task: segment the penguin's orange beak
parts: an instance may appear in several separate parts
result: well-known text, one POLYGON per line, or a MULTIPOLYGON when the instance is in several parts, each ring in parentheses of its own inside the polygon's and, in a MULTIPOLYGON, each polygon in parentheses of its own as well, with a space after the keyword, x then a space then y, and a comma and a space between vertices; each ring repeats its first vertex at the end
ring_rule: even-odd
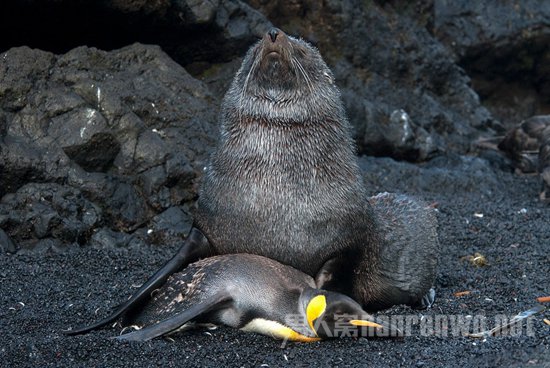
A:
POLYGON ((347 323, 349 323, 355 326, 362 326, 378 328, 383 328, 383 326, 377 323, 371 321, 365 320, 351 320, 347 323))

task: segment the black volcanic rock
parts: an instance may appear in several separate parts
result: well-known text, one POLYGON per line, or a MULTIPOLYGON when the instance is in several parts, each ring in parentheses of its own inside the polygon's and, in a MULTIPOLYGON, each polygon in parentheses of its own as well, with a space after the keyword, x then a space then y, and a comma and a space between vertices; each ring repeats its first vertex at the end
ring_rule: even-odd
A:
POLYGON ((61 54, 81 45, 86 45, 108 50, 117 49, 136 42, 159 45, 181 64, 196 63, 198 68, 205 63, 225 61, 241 56, 247 49, 250 43, 265 32, 270 25, 269 20, 242 1, 224 0, 195 1, 191 0, 161 0, 157 1, 143 0, 4 0, 0 5, 0 32, 4 35, 0 40, 0 51, 6 50, 12 47, 25 45, 55 52, 61 54))
MULTIPOLYGON (((5 14, 10 14, 0 25, 11 29, 12 44, 20 42, 21 33, 12 31, 23 27, 34 18, 29 16, 30 9, 63 15, 58 23, 45 27, 50 37, 31 35, 26 38, 29 44, 61 52, 83 43, 109 49, 135 41, 158 44, 195 76, 208 81, 212 91, 220 99, 246 50, 272 23, 291 34, 302 37, 316 44, 335 73, 350 120, 354 126, 359 152, 373 155, 388 156, 411 161, 420 161, 446 151, 469 152, 471 141, 482 132, 490 134, 495 123, 490 115, 480 104, 476 94, 469 86, 469 79, 455 63, 452 54, 416 21, 414 12, 400 12, 400 3, 367 3, 357 0, 320 2, 312 0, 294 1, 250 1, 222 0, 205 2, 189 1, 109 1, 93 2, 64 0, 41 2, 30 0, 25 2, 7 1, 5 14), (400 109, 407 113, 417 132, 405 148, 383 136, 392 124, 391 115, 400 109), (80 41, 61 36, 67 26, 81 35, 80 41), (96 18, 102 19, 102 23, 90 32, 96 18), (86 17, 80 10, 86 8, 86 17), (19 16, 20 22, 12 21, 19 16)), ((82 164, 102 166, 109 157, 101 157, 98 162, 82 164)), ((49 17, 45 16, 35 20, 39 24, 49 17)), ((400 135, 399 130, 389 135, 400 135)))
POLYGON ((542 182, 542 187, 540 195, 540 199, 549 203, 550 203, 550 125, 543 131, 539 153, 539 171, 541 176, 542 182))
POLYGON ((93 135, 90 139, 82 144, 76 144, 72 146, 63 147, 64 152, 76 163, 86 171, 106 171, 112 164, 120 149, 120 144, 111 133, 98 133, 93 135))
MULTIPOLYGON (((9 236, 0 228, 0 252, 4 253, 14 253, 17 249, 17 248, 9 236)), ((0 219, 0 223, 6 221, 5 217, 7 216, 5 215, 0 215, 1 221, 0 219)))
POLYGON ((543 144, 544 138, 544 131, 550 127, 550 116, 535 116, 520 122, 516 127, 510 130, 498 144, 498 148, 506 154, 512 161, 515 167, 522 173, 533 173, 539 171, 539 150, 543 144))
POLYGON ((498 47, 502 53, 507 47, 509 54, 516 47, 524 44, 526 40, 550 35, 549 23, 550 3, 536 0, 525 0, 520 3, 510 0, 493 0, 481 2, 433 0, 433 25, 437 38, 456 53, 460 57, 472 57, 476 55, 488 54, 486 47, 494 48, 498 47))
POLYGON ((511 0, 471 1, 456 1, 434 0, 433 5, 432 30, 435 36, 455 54, 460 65, 464 67, 473 80, 473 85, 483 102, 504 125, 503 131, 512 128, 517 122, 535 115, 547 114, 550 110, 550 57, 547 47, 550 42, 550 2, 545 1, 529 0, 519 2, 511 0))
POLYGON ((54 238, 69 244, 74 243, 84 244, 93 230, 101 220, 101 210, 91 202, 86 199, 78 189, 52 183, 37 184, 31 183, 22 187, 15 193, 4 196, 0 203, 0 225, 21 248, 33 248, 40 239, 54 238))
POLYGON ((70 242, 86 243, 95 228, 104 224, 116 231, 133 231, 164 210, 192 201, 196 195, 196 184, 215 139, 217 103, 203 84, 188 74, 157 47, 136 44, 110 53, 83 46, 61 56, 25 47, 11 49, 0 56, 0 196, 4 196, 1 209, 12 216, 1 228, 17 243, 31 244, 34 240, 51 237, 70 242), (70 214, 59 213, 48 206, 34 215, 32 223, 14 215, 29 195, 38 196, 41 192, 34 183, 49 183, 61 186, 59 190, 69 193, 76 190, 79 196, 99 209, 97 220, 90 224, 78 225, 70 214), (17 193, 15 199, 6 199, 9 193, 17 193), (25 188, 25 194, 20 193, 19 188, 25 188))

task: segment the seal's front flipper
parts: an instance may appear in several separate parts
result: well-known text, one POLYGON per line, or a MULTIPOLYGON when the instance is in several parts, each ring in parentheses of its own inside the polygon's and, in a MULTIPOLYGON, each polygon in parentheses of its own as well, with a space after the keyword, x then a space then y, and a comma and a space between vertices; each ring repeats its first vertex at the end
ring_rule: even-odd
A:
POLYGON ((335 291, 351 296, 352 296, 353 278, 354 274, 353 273, 354 265, 353 260, 360 259, 347 253, 330 259, 326 261, 317 273, 315 278, 316 288, 321 289, 335 291))
POLYGON ((130 341, 147 341, 161 336, 177 330, 186 323, 201 315, 223 307, 227 303, 231 302, 232 299, 228 292, 223 292, 215 295, 198 304, 194 305, 188 309, 158 323, 140 330, 119 336, 115 339, 130 341))
POLYGON ((421 310, 429 308, 431 308, 435 301, 436 293, 434 288, 430 288, 430 290, 417 302, 410 305, 413 309, 421 310))
POLYGON ((201 231, 193 227, 190 232, 184 243, 173 257, 132 295, 132 297, 122 304, 109 316, 91 325, 63 332, 68 335, 73 335, 82 334, 99 328, 114 321, 124 314, 142 305, 144 301, 150 298, 152 292, 163 284, 167 280, 169 276, 202 257, 210 256, 211 252, 211 246, 207 239, 201 231))

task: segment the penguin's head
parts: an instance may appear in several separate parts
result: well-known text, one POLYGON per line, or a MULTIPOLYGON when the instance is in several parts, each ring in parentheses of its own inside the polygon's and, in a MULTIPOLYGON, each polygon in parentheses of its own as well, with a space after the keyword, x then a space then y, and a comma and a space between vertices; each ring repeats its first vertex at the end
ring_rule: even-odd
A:
POLYGON ((373 316, 364 311, 359 304, 349 297, 339 293, 316 289, 306 289, 302 294, 301 299, 301 303, 309 329, 317 336, 321 338, 331 338, 349 336, 400 336, 401 332, 397 329, 386 322, 378 320, 373 316))

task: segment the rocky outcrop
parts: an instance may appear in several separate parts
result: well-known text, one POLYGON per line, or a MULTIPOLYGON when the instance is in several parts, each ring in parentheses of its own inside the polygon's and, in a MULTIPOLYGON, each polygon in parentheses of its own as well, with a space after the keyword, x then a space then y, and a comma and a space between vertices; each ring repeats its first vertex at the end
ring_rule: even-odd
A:
POLYGON ((87 45, 106 50, 117 49, 136 42, 160 45, 175 60, 184 66, 192 65, 187 69, 200 70, 211 63, 227 61, 240 56, 248 49, 249 44, 265 32, 270 25, 269 21, 261 14, 242 1, 234 0, 210 0, 206 1, 188 0, 109 0, 101 1, 79 0, 30 0, 26 1, 8 0, 2 3, 0 15, 0 29, 5 37, 0 38, 0 52, 14 46, 25 45, 62 54, 78 46, 87 45))
POLYGON ((511 128, 518 122, 531 116, 547 113, 550 109, 550 102, 547 97, 550 93, 550 53, 547 46, 550 41, 550 2, 530 0, 520 2, 509 0, 496 0, 479 2, 435 0, 433 4, 432 30, 435 37, 453 51, 458 61, 473 79, 473 86, 480 95, 483 102, 506 128, 511 128))
POLYGON ((518 172, 523 173, 537 173, 541 175, 542 188, 539 196, 542 201, 546 202, 550 202, 550 115, 545 115, 541 116, 535 116, 525 120, 520 123, 514 129, 510 130, 498 145, 498 148, 504 152, 512 161, 518 172))
MULTIPOLYGON (((93 38, 82 35, 79 41, 64 37, 42 37, 34 34, 24 41, 17 38, 20 33, 11 31, 18 42, 65 53, 71 46, 86 44, 108 49, 135 41, 158 44, 197 78, 206 80, 218 98, 223 94, 245 51, 259 35, 274 24, 288 33, 302 37, 316 44, 336 75, 350 119, 353 124, 360 153, 393 157, 413 161, 421 161, 444 151, 468 152, 471 140, 481 132, 492 131, 492 116, 480 105, 476 94, 468 85, 469 79, 453 61, 452 54, 409 15, 401 14, 391 7, 354 0, 321 3, 311 0, 289 2, 281 1, 264 2, 252 0, 247 3, 235 0, 201 1, 115 1, 91 2, 62 0, 54 2, 9 2, 6 23, 16 29, 29 26, 29 13, 45 11, 47 15, 32 20, 40 23, 51 13, 62 14, 61 24, 48 24, 48 33, 57 34, 70 27, 77 34, 90 34, 91 19, 101 18, 105 27, 96 27, 93 38), (407 116, 403 124, 398 116, 407 116)), ((91 165, 102 165, 103 156, 91 165)))
MULTIPOLYGON (((0 72, 1 121, 0 140, 0 226, 13 241, 23 247, 33 247, 39 240, 51 237, 67 242, 86 243, 103 227, 123 232, 133 232, 166 210, 187 214, 196 196, 196 184, 215 138, 217 103, 203 83, 193 78, 157 47, 136 44, 110 53, 87 47, 77 48, 61 56, 25 47, 11 49, 1 55, 0 72)), ((177 238, 185 228, 175 215, 170 221, 161 223, 158 228, 177 238)))

